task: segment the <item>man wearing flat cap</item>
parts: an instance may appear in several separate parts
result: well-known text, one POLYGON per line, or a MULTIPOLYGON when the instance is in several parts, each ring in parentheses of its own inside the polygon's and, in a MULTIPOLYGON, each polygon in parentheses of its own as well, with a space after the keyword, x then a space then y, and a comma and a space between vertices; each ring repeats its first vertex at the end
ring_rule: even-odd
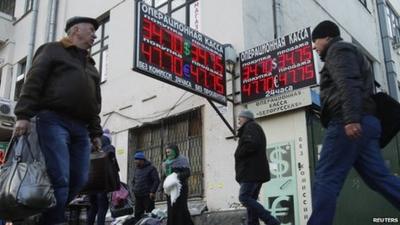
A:
POLYGON ((235 164, 236 180, 240 185, 239 200, 247 210, 247 225, 259 225, 259 218, 267 225, 278 225, 281 223, 271 215, 257 200, 262 184, 270 180, 270 174, 268 162, 266 154, 266 138, 263 129, 254 120, 254 114, 248 110, 244 110, 239 113, 239 125, 240 127, 238 131, 239 142, 234 155, 235 159, 235 164))
POLYGON ((34 56, 32 66, 29 70, 18 102, 15 108, 15 112, 17 119, 14 133, 18 136, 30 132, 30 121, 32 117, 36 117, 37 129, 40 144, 44 155, 49 176, 54 188, 57 205, 43 213, 40 224, 45 225, 66 224, 64 213, 67 204, 80 190, 87 181, 88 175, 90 148, 90 139, 94 148, 100 149, 102 132, 99 114, 101 109, 100 76, 88 51, 93 44, 96 37, 95 32, 99 25, 95 19, 84 17, 73 17, 67 21, 65 29, 67 36, 58 42, 47 43, 39 47, 34 56))
POLYGON ((391 174, 385 164, 380 151, 379 140, 381 133, 380 121, 375 116, 375 104, 371 97, 373 93, 373 85, 374 79, 370 63, 360 50, 353 44, 343 41, 340 36, 340 31, 337 25, 330 21, 323 21, 316 26, 311 34, 314 44, 313 48, 325 63, 320 73, 321 77, 320 87, 321 109, 321 121, 326 130, 323 146, 315 172, 315 178, 312 191, 313 211, 307 225, 333 225, 337 197, 351 168, 354 167, 367 185, 372 189, 380 193, 400 211, 400 179, 391 174))

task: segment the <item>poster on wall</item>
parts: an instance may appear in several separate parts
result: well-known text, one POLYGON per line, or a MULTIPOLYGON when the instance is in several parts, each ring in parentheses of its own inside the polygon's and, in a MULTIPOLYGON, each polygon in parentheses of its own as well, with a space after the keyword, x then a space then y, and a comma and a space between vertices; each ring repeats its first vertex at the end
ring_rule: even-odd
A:
POLYGON ((148 5, 137 0, 135 25, 136 25, 135 37, 133 70, 140 73, 202 96, 219 103, 225 105, 227 101, 226 94, 226 83, 225 70, 224 49, 223 45, 190 27, 160 12, 148 5))
POLYGON ((312 48, 311 32, 310 28, 306 28, 285 36, 278 38, 256 47, 240 53, 239 55, 241 75, 241 89, 242 103, 245 103, 272 96, 316 84, 317 81, 312 48))

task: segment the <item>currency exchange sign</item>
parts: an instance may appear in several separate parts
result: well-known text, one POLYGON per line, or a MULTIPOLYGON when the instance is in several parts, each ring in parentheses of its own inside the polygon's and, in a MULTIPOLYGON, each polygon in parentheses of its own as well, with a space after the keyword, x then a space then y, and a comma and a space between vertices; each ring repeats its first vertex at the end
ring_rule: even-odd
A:
POLYGON ((210 99, 226 106, 227 99, 226 96, 226 81, 225 72, 224 49, 223 45, 208 37, 160 12, 141 1, 137 1, 136 10, 136 34, 134 60, 133 70, 162 81, 210 99))
POLYGON ((245 103, 293 90, 316 84, 316 75, 313 56, 311 35, 310 28, 306 28, 256 47, 240 53, 241 85, 241 89, 242 103, 245 103))

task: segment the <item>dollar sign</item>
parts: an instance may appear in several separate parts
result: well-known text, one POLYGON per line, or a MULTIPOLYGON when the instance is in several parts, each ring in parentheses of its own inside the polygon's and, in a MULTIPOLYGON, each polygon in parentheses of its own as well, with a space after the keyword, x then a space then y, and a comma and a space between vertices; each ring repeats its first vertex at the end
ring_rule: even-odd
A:
POLYGON ((270 157, 271 161, 276 164, 277 164, 277 169, 275 170, 271 170, 272 173, 278 178, 282 178, 284 173, 285 174, 288 170, 289 168, 289 163, 286 161, 282 159, 282 155, 287 153, 288 152, 281 148, 276 148, 275 150, 271 152, 270 157))
POLYGON ((190 54, 191 50, 191 46, 189 42, 184 42, 184 52, 185 56, 191 55, 190 54))

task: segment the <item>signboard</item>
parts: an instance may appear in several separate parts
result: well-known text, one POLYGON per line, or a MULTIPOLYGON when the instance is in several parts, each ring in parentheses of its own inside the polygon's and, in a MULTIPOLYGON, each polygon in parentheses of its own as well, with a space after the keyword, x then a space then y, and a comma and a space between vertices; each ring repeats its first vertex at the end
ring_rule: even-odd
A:
POLYGON ((316 84, 316 75, 313 56, 311 34, 310 28, 306 28, 266 43, 257 47, 245 51, 240 53, 241 85, 241 89, 242 103, 245 103, 293 90, 316 84))
POLYGON ((222 104, 226 106, 226 79, 225 74, 224 51, 223 45, 191 28, 167 16, 146 4, 137 0, 136 11, 136 34, 134 64, 133 69, 148 76, 168 83, 191 92, 205 97, 222 104))
POLYGON ((308 87, 301 89, 285 93, 267 98, 262 99, 247 105, 247 108, 253 112, 256 118, 262 117, 295 109, 307 106, 312 104, 311 91, 308 87))

